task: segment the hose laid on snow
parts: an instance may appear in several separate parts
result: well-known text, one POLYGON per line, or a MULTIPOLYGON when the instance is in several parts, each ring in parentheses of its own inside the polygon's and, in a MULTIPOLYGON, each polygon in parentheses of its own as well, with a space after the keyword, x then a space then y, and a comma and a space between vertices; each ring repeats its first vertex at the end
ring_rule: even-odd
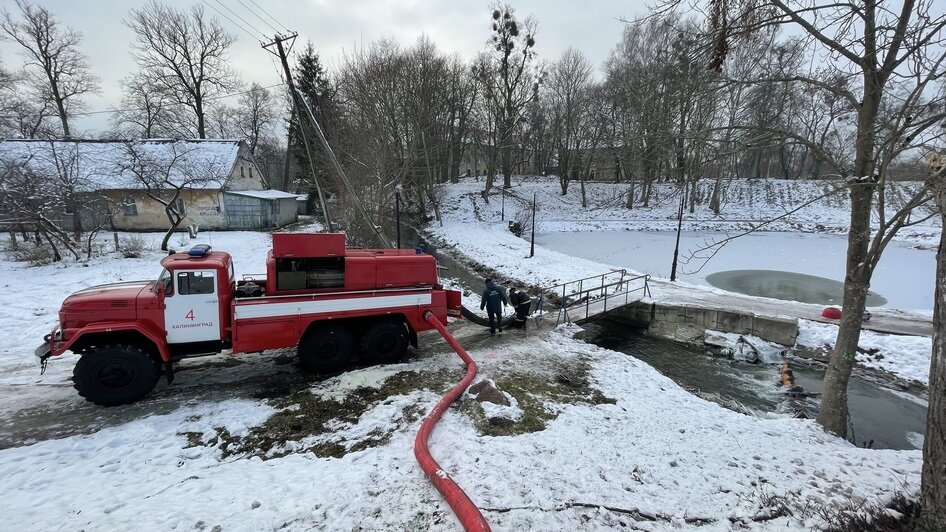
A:
POLYGON ((460 521, 466 531, 491 531, 490 527, 477 507, 467 495, 436 462, 430 453, 427 442, 436 424, 444 412, 469 386, 476 374, 476 364, 457 341, 431 311, 424 313, 424 319, 436 328, 441 335, 467 365, 467 375, 438 402, 425 419, 415 439, 414 452, 416 459, 429 479, 442 495, 460 521))
MULTIPOLYGON (((482 326, 489 327, 489 322, 487 317, 480 316, 464 306, 461 306, 461 313, 464 318, 472 322, 482 326)), ((511 316, 505 316, 501 318, 500 327, 509 327, 515 322, 515 313, 511 316)))

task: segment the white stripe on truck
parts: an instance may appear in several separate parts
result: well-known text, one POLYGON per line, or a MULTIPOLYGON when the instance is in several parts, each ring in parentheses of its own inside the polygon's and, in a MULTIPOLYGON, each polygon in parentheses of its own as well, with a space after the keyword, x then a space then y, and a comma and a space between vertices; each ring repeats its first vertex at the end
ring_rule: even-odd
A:
POLYGON ((425 305, 431 304, 432 298, 430 293, 419 294, 339 299, 329 299, 318 301, 304 301, 277 303, 265 303, 237 305, 235 309, 235 320, 246 319, 336 312, 379 309, 425 305))

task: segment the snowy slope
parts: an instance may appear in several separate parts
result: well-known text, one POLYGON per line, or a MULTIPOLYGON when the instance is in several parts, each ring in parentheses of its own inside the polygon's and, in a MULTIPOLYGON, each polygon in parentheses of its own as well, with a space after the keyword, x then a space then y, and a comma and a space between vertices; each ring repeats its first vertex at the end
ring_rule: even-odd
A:
MULTIPOLYGON (((793 231, 845 233, 850 217, 848 196, 844 190, 824 197, 802 207, 806 203, 838 189, 840 182, 761 179, 757 180, 735 180, 726 184, 721 203, 721 212, 718 216, 708 208, 713 182, 706 180, 699 182, 698 196, 701 200, 693 213, 685 211, 683 229, 690 231, 710 230, 715 231, 747 229, 764 220, 785 216, 779 220, 765 225, 766 231, 793 231)), ((506 191, 505 210, 507 220, 515 219, 517 212, 530 210, 533 196, 537 199, 536 225, 539 232, 558 231, 632 230, 667 231, 676 229, 679 204, 679 188, 673 184, 655 184, 650 205, 645 207, 639 203, 639 184, 635 194, 638 200, 633 209, 625 209, 629 183, 586 183, 588 207, 582 209, 579 182, 572 182, 566 195, 562 197, 556 177, 513 176, 513 187, 506 191)), ((441 188, 442 209, 471 208, 469 198, 479 197, 484 185, 483 178, 466 178, 459 184, 441 188)), ((938 242, 939 230, 935 219, 923 225, 902 229, 900 239, 924 245, 934 245, 938 242)), ((892 183, 886 210, 889 216, 918 189, 918 182, 892 183)), ((500 222, 502 206, 501 190, 497 187, 492 190, 489 205, 481 204, 476 207, 477 220, 500 222)))

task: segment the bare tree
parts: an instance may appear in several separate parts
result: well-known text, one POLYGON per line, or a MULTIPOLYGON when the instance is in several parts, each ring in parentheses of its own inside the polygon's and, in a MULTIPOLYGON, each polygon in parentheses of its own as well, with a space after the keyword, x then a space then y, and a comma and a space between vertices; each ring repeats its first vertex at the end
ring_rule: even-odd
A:
POLYGON ((162 87, 153 84, 140 73, 136 75, 127 77, 122 80, 123 94, 120 106, 122 110, 116 111, 112 119, 116 126, 132 137, 149 138, 167 134, 172 134, 174 129, 171 125, 173 121, 174 111, 170 106, 172 102, 168 94, 162 87))
POLYGON ((239 130, 242 138, 247 140, 251 153, 255 155, 257 147, 261 140, 268 135, 275 124, 277 117, 272 96, 268 91, 257 83, 253 83, 248 90, 241 96, 236 110, 235 125, 239 130))
POLYGON ((847 386, 854 363, 870 279, 885 247, 901 228, 929 218, 929 214, 911 218, 913 210, 929 202, 929 191, 925 188, 902 204, 902 208, 889 210, 885 193, 889 187, 887 171, 900 157, 943 137, 940 125, 946 116, 943 93, 934 91, 936 80, 944 74, 946 14, 936 11, 933 0, 905 0, 897 9, 877 2, 819 2, 808 0, 787 4, 781 0, 730 2, 711 1, 710 19, 715 38, 713 67, 721 67, 732 42, 776 26, 791 25, 803 34, 805 52, 814 57, 829 57, 831 61, 820 68, 763 80, 768 83, 798 83, 847 102, 847 121, 853 128, 853 149, 836 151, 780 124, 737 126, 758 139, 779 139, 782 143, 803 145, 849 183, 851 212, 843 302, 844 311, 834 349, 829 359, 818 422, 833 434, 846 435, 848 422, 847 386), (876 229, 871 226, 872 214, 877 218, 876 229))
POLYGON ((63 29, 47 9, 23 0, 15 0, 19 13, 19 19, 4 8, 0 22, 0 29, 20 46, 27 58, 26 66, 33 83, 42 89, 43 100, 52 103, 61 121, 63 137, 69 138, 71 134, 69 123, 69 113, 81 105, 81 96, 98 90, 98 79, 90 73, 84 54, 80 51, 81 34, 67 27, 63 29))
POLYGON ((533 66, 535 39, 538 24, 531 16, 520 22, 515 16, 513 9, 507 4, 494 4, 492 11, 492 36, 488 43, 491 59, 487 72, 490 85, 488 93, 495 100, 491 106, 498 114, 496 121, 496 137, 499 147, 501 161, 500 165, 504 178, 503 188, 510 188, 513 169, 512 153, 517 141, 514 134, 527 105, 537 94, 539 77, 533 66))
MULTIPOLYGON (((611 87, 610 94, 623 118, 621 143, 627 159, 624 163, 627 173, 641 175, 639 192, 642 205, 648 207, 651 197, 652 186, 668 169, 672 133, 671 129, 673 112, 672 59, 671 45, 675 36, 672 24, 658 17, 629 24, 625 29, 622 39, 613 52, 606 66, 607 82, 611 87)), ((631 207, 634 200, 635 180, 632 176, 627 206, 631 207)))
POLYGON ((448 132, 448 161, 446 167, 450 183, 459 183, 459 178, 461 160, 468 146, 467 139, 472 129, 473 117, 473 108, 477 98, 479 86, 472 74, 471 66, 458 55, 451 57, 448 67, 449 80, 448 117, 446 121, 448 132))
POLYGON ((581 52, 569 47, 551 67, 548 84, 551 117, 558 156, 559 178, 562 196, 566 194, 573 172, 579 172, 573 169, 572 164, 583 140, 582 117, 587 114, 593 70, 590 60, 581 52))
POLYGON ((132 10, 124 23, 135 33, 133 56, 141 71, 140 75, 177 103, 184 106, 191 111, 193 133, 199 138, 207 138, 208 130, 207 117, 209 100, 234 85, 234 75, 227 63, 227 52, 235 38, 224 29, 216 19, 207 17, 201 4, 194 5, 189 12, 180 11, 156 2, 152 2, 141 8, 132 10))
POLYGON ((64 179, 72 182, 73 186, 78 184, 78 173, 74 171, 73 162, 77 157, 73 150, 57 151, 57 144, 51 141, 48 146, 30 147, 22 153, 12 152, 0 160, 0 199, 10 217, 8 221, 22 228, 28 228, 35 233, 37 246, 44 240, 51 250, 54 263, 63 259, 58 247, 63 246, 78 260, 79 255, 68 232, 59 226, 58 219, 67 208, 68 194, 60 188, 64 179))

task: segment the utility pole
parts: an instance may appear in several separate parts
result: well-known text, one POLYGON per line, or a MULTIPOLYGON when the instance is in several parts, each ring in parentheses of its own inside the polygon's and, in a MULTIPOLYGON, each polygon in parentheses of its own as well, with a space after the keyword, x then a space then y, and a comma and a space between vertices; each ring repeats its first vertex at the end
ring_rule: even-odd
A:
POLYGON ((534 257, 535 239, 535 224, 536 202, 536 193, 534 193, 532 208, 532 218, 531 237, 530 258, 534 257))
POLYGON ((672 282, 676 281, 676 276, 678 261, 678 257, 680 240, 684 207, 686 200, 686 190, 684 186, 684 190, 681 198, 678 215, 678 226, 676 232, 676 241, 674 250, 670 280, 672 282))
POLYGON ((501 189, 501 217, 502 221, 506 221, 505 214, 504 204, 505 202, 505 188, 501 189))
POLYGON ((400 199, 401 199, 399 190, 395 190, 396 209, 396 248, 400 249, 401 240, 400 233, 401 228, 400 225, 400 199))
MULTIPOLYGON (((301 124, 303 114, 288 62, 287 53, 283 45, 283 41, 290 41, 290 48, 298 34, 294 33, 284 37, 277 34, 272 42, 263 44, 264 49, 278 56, 283 67, 286 80, 293 103, 295 115, 301 124), (277 49, 275 53, 270 49, 274 44, 277 49)), ((325 224, 325 231, 333 231, 331 219, 320 183, 315 170, 315 162, 309 137, 305 127, 299 127, 309 163, 310 170, 316 189, 325 224)))

